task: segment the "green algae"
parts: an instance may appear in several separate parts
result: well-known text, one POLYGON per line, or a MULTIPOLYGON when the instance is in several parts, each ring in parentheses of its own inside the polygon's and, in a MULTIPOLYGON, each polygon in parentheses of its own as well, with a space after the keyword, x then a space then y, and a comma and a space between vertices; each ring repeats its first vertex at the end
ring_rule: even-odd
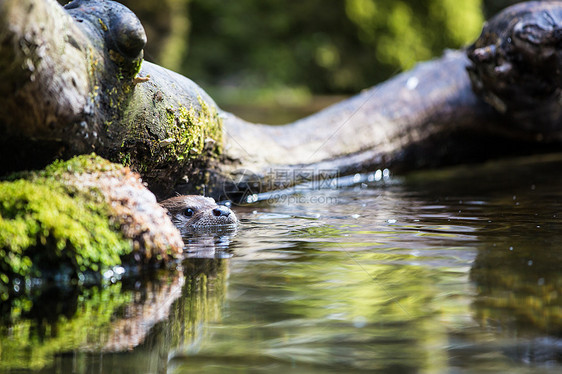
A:
POLYGON ((16 279, 25 279, 63 270, 75 277, 82 273, 90 271, 99 272, 107 268, 121 264, 121 257, 133 251, 131 241, 123 237, 117 224, 110 220, 109 207, 100 192, 93 188, 80 189, 64 182, 65 176, 116 170, 120 167, 94 155, 76 157, 68 161, 57 161, 42 171, 15 175, 15 180, 0 182, 0 298, 5 299, 9 296, 11 283, 16 279))

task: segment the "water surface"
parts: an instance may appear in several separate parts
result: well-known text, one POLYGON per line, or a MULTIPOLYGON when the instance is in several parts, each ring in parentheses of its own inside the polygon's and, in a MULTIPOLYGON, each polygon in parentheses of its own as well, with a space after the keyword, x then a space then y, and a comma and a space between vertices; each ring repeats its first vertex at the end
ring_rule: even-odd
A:
POLYGON ((35 368, 42 372, 205 373, 239 372, 268 373, 386 372, 405 373, 559 372, 562 368, 562 256, 560 215, 562 210, 562 156, 543 156, 382 179, 332 190, 311 190, 292 195, 275 196, 258 204, 234 208, 242 223, 236 234, 226 233, 215 239, 216 258, 186 260, 178 272, 157 277, 158 281, 140 280, 117 284, 76 297, 74 312, 50 313, 48 318, 13 310, 26 310, 24 301, 7 309, 13 317, 4 324, 0 347, 0 369, 35 368), (77 339, 65 327, 87 309, 96 323, 80 323, 78 336, 91 335, 93 339, 77 339), (18 343, 18 328, 28 335, 26 343, 18 343), (131 308, 129 301, 145 307, 131 308))

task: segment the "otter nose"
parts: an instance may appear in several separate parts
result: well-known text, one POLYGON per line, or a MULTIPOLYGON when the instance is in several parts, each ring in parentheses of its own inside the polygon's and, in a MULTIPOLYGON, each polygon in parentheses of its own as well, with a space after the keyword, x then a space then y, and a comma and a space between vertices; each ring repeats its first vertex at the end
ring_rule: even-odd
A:
POLYGON ((228 207, 224 206, 219 206, 216 208, 214 208, 212 212, 214 216, 218 217, 221 216, 228 216, 231 214, 231 210, 228 207))

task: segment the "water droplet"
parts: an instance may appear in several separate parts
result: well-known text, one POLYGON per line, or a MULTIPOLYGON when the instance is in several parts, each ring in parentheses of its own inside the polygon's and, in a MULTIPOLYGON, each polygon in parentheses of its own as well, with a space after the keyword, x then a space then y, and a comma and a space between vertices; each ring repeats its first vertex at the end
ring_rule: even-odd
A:
POLYGON ((104 272, 103 277, 107 279, 108 279, 114 276, 114 272, 111 270, 106 270, 108 271, 104 272))
POLYGON ((406 82, 406 88, 409 90, 413 90, 417 87, 419 83, 419 79, 417 77, 413 76, 414 77, 410 77, 406 82))

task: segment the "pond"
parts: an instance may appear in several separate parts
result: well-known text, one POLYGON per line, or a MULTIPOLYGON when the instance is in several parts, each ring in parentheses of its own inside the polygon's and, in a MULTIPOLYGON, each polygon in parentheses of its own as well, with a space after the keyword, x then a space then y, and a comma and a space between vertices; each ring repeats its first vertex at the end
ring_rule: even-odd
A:
POLYGON ((83 290, 55 289, 1 306, 0 371, 59 373, 221 373, 225 372, 280 373, 380 372, 405 373, 559 372, 562 368, 562 221, 562 155, 549 155, 396 176, 381 173, 356 177, 356 181, 332 190, 300 190, 295 194, 271 196, 269 200, 234 208, 242 223, 237 233, 220 233, 212 239, 190 238, 193 248, 215 247, 209 258, 188 259, 174 271, 157 273, 155 277, 131 277, 100 288, 83 290))

